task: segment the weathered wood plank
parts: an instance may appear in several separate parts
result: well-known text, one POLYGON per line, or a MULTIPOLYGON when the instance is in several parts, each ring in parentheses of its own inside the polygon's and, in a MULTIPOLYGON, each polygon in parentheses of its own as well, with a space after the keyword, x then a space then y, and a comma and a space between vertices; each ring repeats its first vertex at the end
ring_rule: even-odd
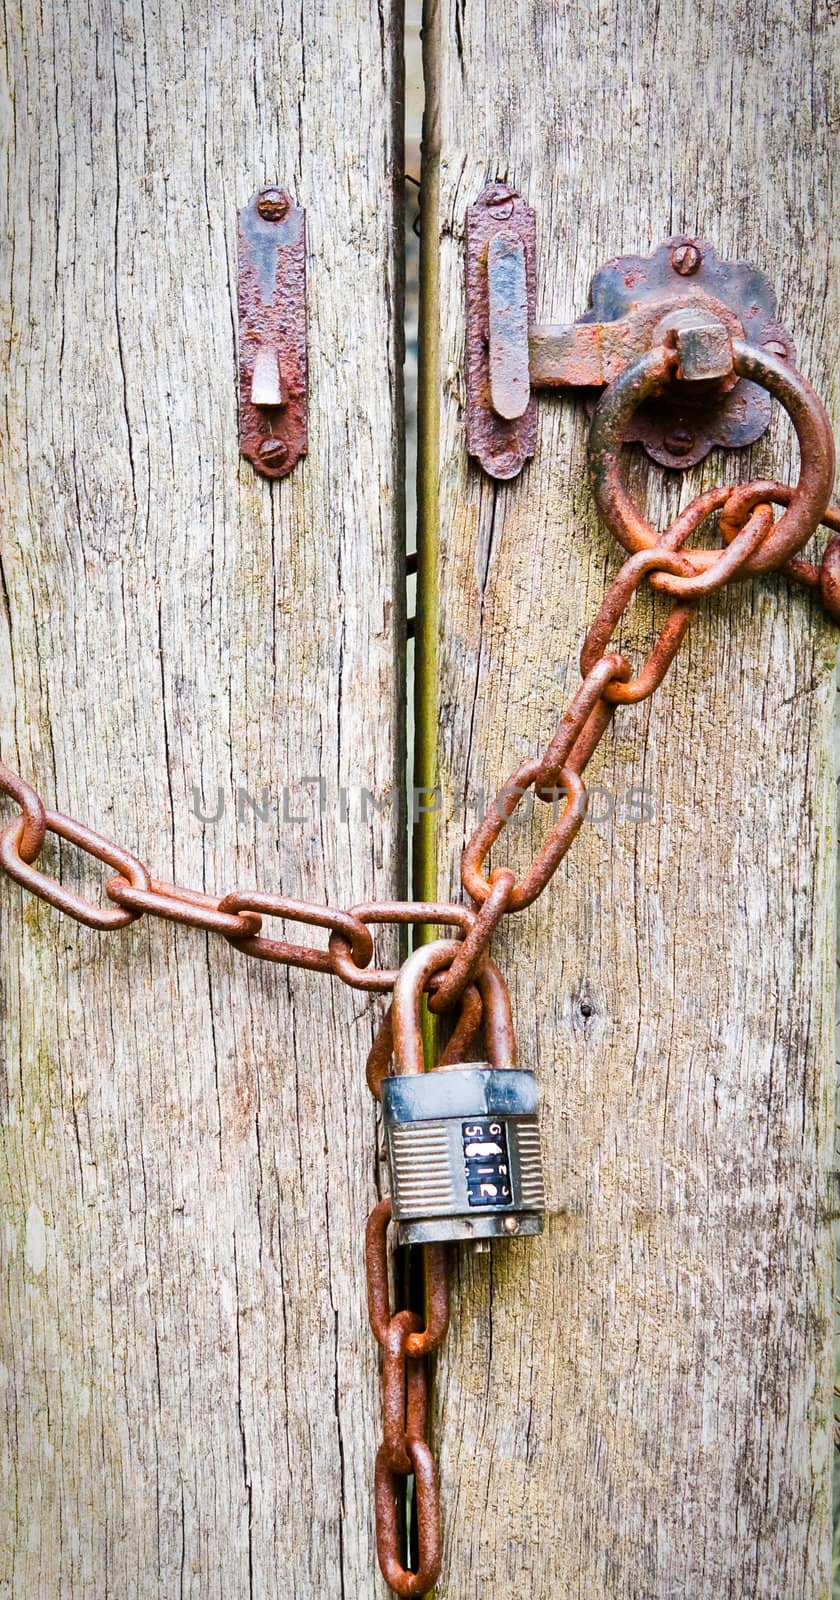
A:
MULTIPOLYGON (((89 5, 14 0, 5 8, 3 330, 4 365, 2 751, 56 803, 138 850, 158 875, 214 890, 257 884, 343 905, 396 889, 403 870, 397 810, 360 816, 360 787, 382 797, 401 772, 400 195, 399 7, 144 0, 89 5), (310 456, 290 480, 271 489, 237 459, 235 350, 236 210, 262 182, 280 180, 307 206, 309 247, 310 456), (323 815, 310 781, 317 773, 326 785, 323 815)), ((362 1076, 376 1008, 323 979, 247 962, 220 941, 146 922, 107 938, 82 929, 2 886, 4 1276, 0 1592, 17 1597, 373 1596, 384 1592, 374 1573, 370 1495, 378 1409, 376 1362, 366 1329, 361 1236, 375 1194, 374 1117, 362 1076)), ((61 871, 96 893, 97 874, 62 850, 61 871)))
MULTIPOLYGON (((437 1428, 445 1504, 447 1600, 510 1597, 633 1600, 826 1596, 829 1583, 830 1238, 824 1212, 832 1130, 833 803, 829 735, 835 639, 810 601, 776 579, 731 592, 706 607, 656 700, 619 716, 590 774, 607 792, 543 902, 509 926, 498 948, 512 980, 522 1056, 542 1077, 551 1223, 543 1240, 459 1261, 452 1333, 439 1366, 437 1428), (651 819, 633 821, 632 791, 644 791, 651 819)), ((464 210, 490 178, 515 182, 538 209, 539 318, 568 321, 585 309, 589 276, 610 255, 648 249, 676 230, 709 237, 724 255, 755 260, 772 275, 804 369, 838 417, 838 280, 831 250, 837 122, 829 12, 803 4, 590 4, 454 0, 426 8, 434 92, 423 185, 438 218, 426 265, 441 313, 426 320, 425 582, 439 581, 438 615, 426 647, 437 652, 437 759, 443 799, 436 830, 441 889, 455 885, 465 794, 492 792, 521 758, 541 750, 577 676, 576 651, 619 555, 594 520, 584 477, 585 418, 576 402, 542 401, 537 459, 512 487, 494 488, 466 463, 462 425, 464 210)), ((636 469, 636 487, 662 525, 702 482, 793 473, 796 454, 779 422, 749 458, 717 458, 687 480, 636 469)), ((665 611, 643 598, 621 638, 639 661, 665 611)), ((492 856, 525 864, 547 823, 539 814, 492 856)))

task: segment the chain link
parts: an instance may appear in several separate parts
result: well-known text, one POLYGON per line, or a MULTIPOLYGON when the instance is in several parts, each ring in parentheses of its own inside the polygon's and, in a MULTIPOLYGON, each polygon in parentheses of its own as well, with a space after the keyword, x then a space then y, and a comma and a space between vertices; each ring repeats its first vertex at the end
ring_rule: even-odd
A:
POLYGON ((371 1211, 366 1230, 366 1262, 369 1322, 383 1353, 382 1370, 383 1441, 377 1454, 375 1476, 377 1551, 382 1573, 390 1587, 401 1597, 426 1596, 439 1575, 441 1560, 440 1497, 437 1473, 426 1435, 429 1378, 427 1359, 445 1337, 449 1321, 449 1289, 446 1251, 443 1245, 421 1246, 427 1312, 425 1325, 413 1311, 393 1311, 389 1282, 388 1231, 392 1213, 390 1196, 385 1198, 371 1211), (405 1565, 404 1547, 409 1543, 403 1528, 406 1506, 405 1483, 413 1478, 416 1513, 417 1562, 413 1570, 405 1565))
MULTIPOLYGON (((325 973, 359 990, 383 994, 393 989, 399 971, 375 966, 371 924, 455 927, 461 937, 446 971, 429 972, 426 983, 432 1012, 454 1012, 454 1030, 438 1065, 463 1060, 480 1025, 502 1030, 495 1042, 501 1054, 514 1049, 506 989, 488 950, 501 918, 530 906, 552 878, 585 818, 588 796, 581 776, 620 704, 636 704, 657 689, 681 644, 700 599, 730 580, 777 566, 789 577, 819 591, 829 615, 840 623, 840 508, 829 506, 822 520, 833 532, 819 567, 787 552, 773 520, 772 505, 790 507, 797 491, 763 480, 733 490, 712 489, 699 496, 658 536, 636 515, 627 524, 639 545, 612 582, 581 646, 581 683, 542 755, 520 762, 480 821, 462 854, 461 877, 472 904, 392 900, 340 909, 253 890, 214 895, 156 880, 137 857, 80 822, 46 808, 34 788, 0 762, 0 789, 20 810, 0 833, 0 867, 25 890, 82 923, 100 930, 118 930, 146 914, 220 935, 245 956, 325 973), (487 856, 529 788, 543 801, 564 801, 561 812, 521 879, 507 866, 484 873, 487 856), (643 579, 677 602, 637 675, 624 655, 607 647, 643 579), (108 904, 95 904, 35 864, 50 833, 115 871, 104 886, 108 904), (264 915, 328 931, 327 948, 292 943, 262 934, 264 915), (711 513, 719 512, 724 549, 681 553, 685 542, 711 513)), ((375 1491, 378 1554, 385 1581, 402 1598, 428 1594, 440 1570, 440 1511, 437 1475, 426 1435, 430 1355, 444 1338, 450 1314, 445 1246, 422 1245, 427 1320, 404 1308, 391 1309, 388 1238, 392 1202, 385 1197, 371 1212, 365 1239, 370 1324, 383 1353, 383 1441, 376 1460, 375 1491), (406 1539, 406 1480, 413 1479, 416 1540, 406 1539), (416 1567, 405 1566, 407 1542, 416 1545, 416 1567)), ((389 1007, 374 1040, 367 1062, 367 1082, 377 1100, 394 1053, 393 1018, 389 1007)), ((613 469, 606 486, 629 519, 613 469)))

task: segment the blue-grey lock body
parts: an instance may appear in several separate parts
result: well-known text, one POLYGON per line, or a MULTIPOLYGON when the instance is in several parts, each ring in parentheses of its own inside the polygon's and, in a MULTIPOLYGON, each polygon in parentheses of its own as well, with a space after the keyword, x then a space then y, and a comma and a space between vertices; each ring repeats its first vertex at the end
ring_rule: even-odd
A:
POLYGON ((538 1091, 534 1074, 524 1069, 498 1069, 486 1063, 470 1063, 419 1074, 399 1075, 383 1079, 381 1087, 394 1219, 403 1243, 483 1239, 541 1233, 544 1196, 538 1121, 538 1091))

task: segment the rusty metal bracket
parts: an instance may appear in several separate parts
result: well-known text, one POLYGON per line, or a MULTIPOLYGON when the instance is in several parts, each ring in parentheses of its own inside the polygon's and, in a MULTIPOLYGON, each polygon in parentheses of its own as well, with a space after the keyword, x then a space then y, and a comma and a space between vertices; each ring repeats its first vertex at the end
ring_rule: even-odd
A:
POLYGON ((770 423, 771 399, 761 387, 733 373, 732 340, 744 340, 787 362, 796 354, 790 336, 777 321, 775 294, 767 276, 749 264, 721 261, 709 243, 679 235, 664 242, 649 256, 625 256, 609 261, 591 281, 589 310, 570 326, 536 325, 536 216, 514 189, 498 183, 488 186, 466 213, 467 377, 467 448, 490 476, 502 480, 516 476, 536 448, 535 389, 583 388, 591 408, 597 393, 656 343, 671 343, 678 356, 673 382, 636 412, 624 437, 641 443, 650 457, 667 468, 686 468, 699 462, 716 445, 737 449, 757 440, 770 423))
POLYGON ((239 213, 238 256, 240 451, 261 474, 274 479, 287 475, 307 450, 307 358, 305 298, 305 213, 281 187, 271 186, 257 192, 239 213))

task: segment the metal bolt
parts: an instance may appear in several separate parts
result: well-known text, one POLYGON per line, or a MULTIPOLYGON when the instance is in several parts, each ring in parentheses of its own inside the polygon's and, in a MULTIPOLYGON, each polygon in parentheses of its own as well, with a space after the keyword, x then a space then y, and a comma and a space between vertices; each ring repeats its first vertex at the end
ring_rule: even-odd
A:
POLYGON ((257 200, 256 208, 261 218, 272 221, 281 221, 287 214, 291 203, 289 195, 282 188, 276 187, 269 187, 262 191, 257 200))
POLYGON ((771 340, 763 345, 764 350, 769 354, 782 360, 786 360, 788 355, 786 347, 779 341, 775 340, 771 340))
POLYGON ((702 259, 702 253, 693 241, 677 245, 671 253, 670 261, 673 269, 681 275, 686 276, 693 275, 699 269, 702 259))
POLYGON ((259 454, 262 461, 269 467, 280 467, 286 462, 288 455, 287 447, 283 441, 275 437, 267 437, 262 442, 259 448, 259 454))
POLYGON ((505 1232, 512 1235, 518 1233, 520 1225, 517 1217, 513 1215, 507 1215, 503 1221, 503 1225, 505 1232))
POLYGON ((672 456, 681 457, 687 455, 691 450, 694 444, 694 435, 685 427, 677 426, 666 435, 663 442, 665 447, 672 456))

